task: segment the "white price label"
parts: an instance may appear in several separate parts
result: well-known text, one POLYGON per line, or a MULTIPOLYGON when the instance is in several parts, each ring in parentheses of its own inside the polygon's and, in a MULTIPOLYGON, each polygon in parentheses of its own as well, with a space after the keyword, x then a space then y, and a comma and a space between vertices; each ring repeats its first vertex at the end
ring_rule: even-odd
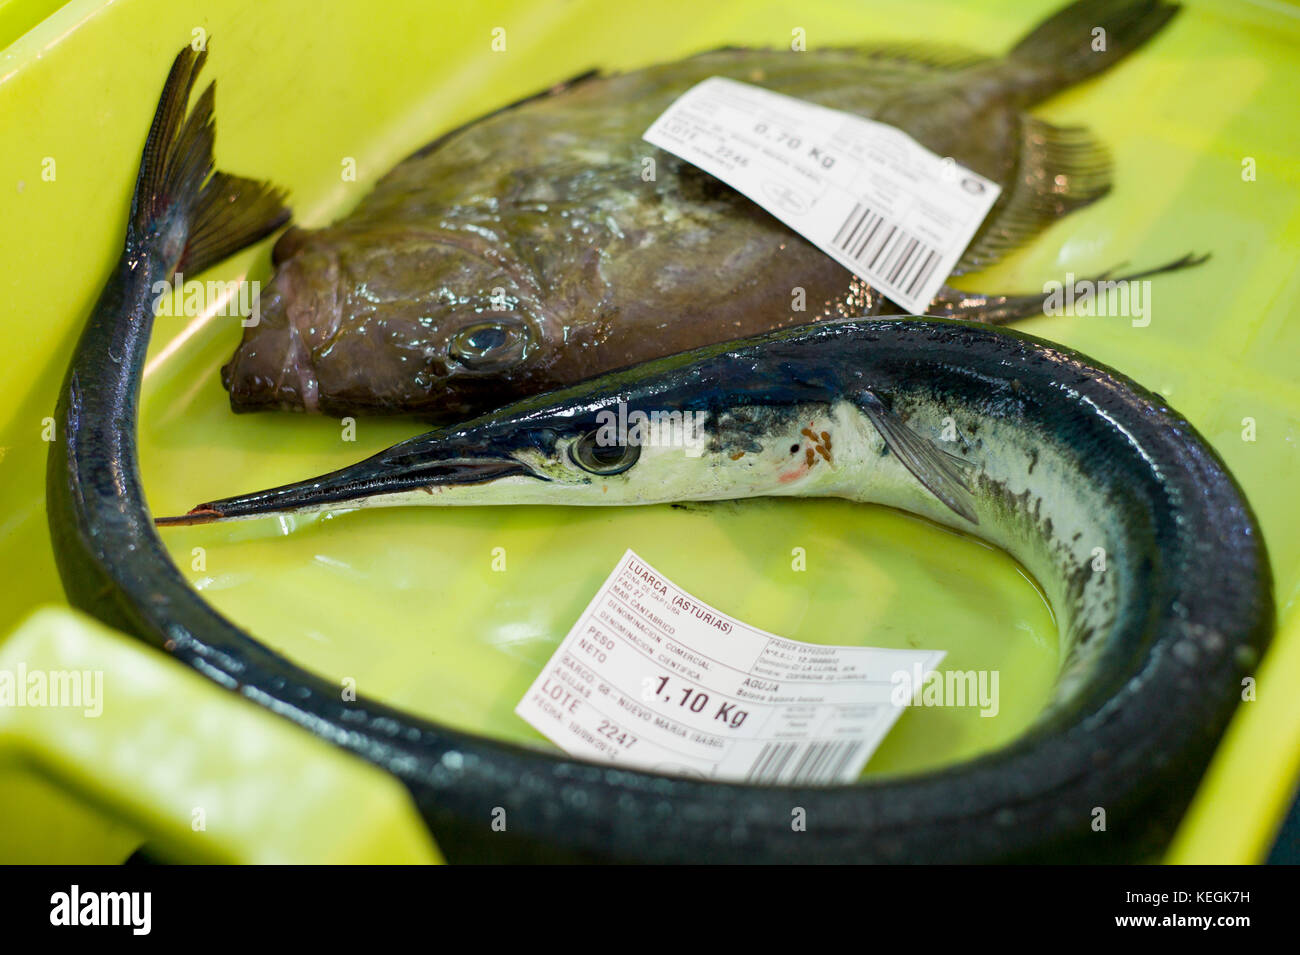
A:
POLYGON ((816 645, 789 640, 758 630, 695 599, 628 550, 516 708, 516 713, 571 755, 664 773, 765 784, 827 784, 853 781, 903 711, 896 687, 918 685, 942 660, 945 652, 816 645))
POLYGON ((911 313, 924 313, 1000 194, 1000 185, 946 158, 935 155, 898 128, 721 77, 700 82, 676 100, 648 129, 643 140, 677 155, 736 189, 911 313))

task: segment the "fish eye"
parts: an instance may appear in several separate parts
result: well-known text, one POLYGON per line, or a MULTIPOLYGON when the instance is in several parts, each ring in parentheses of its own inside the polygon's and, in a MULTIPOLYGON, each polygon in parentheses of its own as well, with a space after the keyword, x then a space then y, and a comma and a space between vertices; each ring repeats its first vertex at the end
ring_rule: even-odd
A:
POLYGON ((452 336, 448 344, 448 357, 471 371, 490 371, 516 364, 524 358, 530 343, 529 326, 524 322, 496 321, 486 321, 464 326, 452 336))
POLYGON ((603 476, 612 476, 626 471, 636 463, 640 455, 640 444, 601 444, 598 440, 599 431, 591 431, 582 436, 570 446, 569 454, 572 461, 580 468, 591 473, 603 476))

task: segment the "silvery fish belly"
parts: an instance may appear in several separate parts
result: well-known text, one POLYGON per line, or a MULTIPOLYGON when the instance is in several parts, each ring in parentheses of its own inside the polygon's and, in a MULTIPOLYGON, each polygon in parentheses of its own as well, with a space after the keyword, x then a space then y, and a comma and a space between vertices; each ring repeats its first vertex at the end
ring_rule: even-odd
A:
MULTIPOLYGON (((275 248, 276 274, 262 298, 259 324, 249 328, 223 375, 236 411, 272 407, 332 414, 403 413, 456 421, 520 398, 666 354, 796 324, 897 311, 877 291, 743 196, 699 169, 642 141, 644 131, 682 93, 711 76, 727 77, 895 126, 938 155, 952 158, 1001 185, 1002 194, 958 264, 957 273, 986 266, 1074 209, 1097 199, 1110 188, 1107 154, 1085 129, 1054 127, 1025 113, 1034 103, 1107 68, 1160 31, 1178 7, 1149 0, 1074 3, 1047 19, 1001 57, 919 46, 778 51, 726 49, 621 75, 582 77, 443 136, 390 171, 352 213, 328 229, 290 229, 275 248), (1102 50, 1094 40, 1098 27, 1107 31, 1102 50)), ((1043 295, 976 295, 943 287, 927 313, 998 323, 1041 312, 1043 295)))

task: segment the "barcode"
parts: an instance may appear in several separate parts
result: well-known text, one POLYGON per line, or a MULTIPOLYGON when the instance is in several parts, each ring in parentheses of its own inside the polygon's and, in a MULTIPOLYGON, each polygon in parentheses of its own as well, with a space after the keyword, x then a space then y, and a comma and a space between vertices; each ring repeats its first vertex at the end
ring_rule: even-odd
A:
POLYGON ((858 202, 833 239, 834 245, 871 273, 870 277, 909 297, 918 293, 925 285, 939 261, 939 252, 918 238, 863 204, 858 202))
POLYGON ((746 777, 746 781, 758 783, 785 783, 796 784, 829 782, 836 781, 859 753, 864 745, 862 741, 851 741, 766 743, 759 753, 746 777))

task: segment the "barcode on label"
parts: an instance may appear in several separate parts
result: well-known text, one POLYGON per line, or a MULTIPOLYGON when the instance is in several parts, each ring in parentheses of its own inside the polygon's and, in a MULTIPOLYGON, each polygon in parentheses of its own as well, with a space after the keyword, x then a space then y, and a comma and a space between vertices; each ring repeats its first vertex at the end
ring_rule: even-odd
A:
POLYGON ((1000 184, 926 148, 897 127, 780 94, 761 87, 715 76, 704 80, 677 98, 644 134, 644 140, 680 157, 738 190, 899 306, 913 314, 925 313, 1001 194, 1000 184))
POLYGON ((916 295, 925 285, 940 260, 940 253, 920 239, 860 202, 855 206, 834 237, 833 244, 870 273, 870 277, 890 290, 910 297, 916 295))
POLYGON ((764 744, 746 777, 746 781, 761 784, 771 783, 794 784, 835 782, 865 746, 862 740, 842 741, 810 742, 802 741, 764 744))

